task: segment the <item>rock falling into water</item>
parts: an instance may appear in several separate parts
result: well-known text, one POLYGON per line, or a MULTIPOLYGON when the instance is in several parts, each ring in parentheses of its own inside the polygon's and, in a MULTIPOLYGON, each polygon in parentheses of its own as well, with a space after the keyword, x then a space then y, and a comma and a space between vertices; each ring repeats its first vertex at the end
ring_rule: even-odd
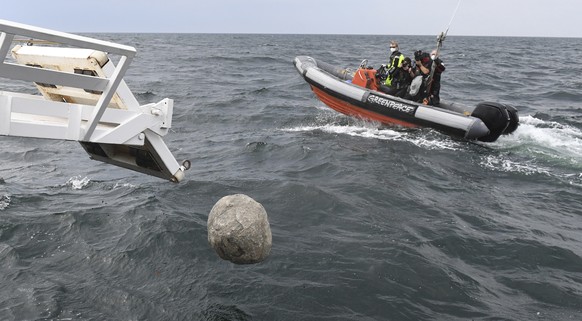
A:
POLYGON ((225 196, 216 203, 210 212, 208 219, 208 239, 210 244, 222 259, 228 260, 237 264, 251 264, 261 262, 269 255, 272 244, 272 236, 266 212, 262 205, 246 195, 240 194, 225 196))

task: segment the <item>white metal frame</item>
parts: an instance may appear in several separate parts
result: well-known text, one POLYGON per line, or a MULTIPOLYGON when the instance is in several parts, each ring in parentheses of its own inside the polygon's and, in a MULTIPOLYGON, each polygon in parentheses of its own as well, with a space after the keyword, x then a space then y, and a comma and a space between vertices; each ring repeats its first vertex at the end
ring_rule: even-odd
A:
MULTIPOLYGON (((21 80, 102 92, 97 96, 95 105, 91 105, 49 100, 44 96, 0 91, 0 135, 44 138, 80 141, 84 147, 92 144, 117 145, 125 145, 129 148, 116 149, 115 153, 96 155, 91 155, 92 158, 177 182, 181 180, 190 163, 186 161, 180 166, 161 138, 170 129, 173 110, 173 100, 167 98, 157 103, 140 106, 123 80, 126 71, 136 53, 136 48, 81 36, 0 20, 0 77, 15 80, 21 80), (32 66, 6 61, 15 36, 48 41, 75 48, 70 50, 90 49, 120 56, 116 67, 110 59, 102 68, 104 75, 99 77, 32 66), (143 160, 136 159, 135 150, 141 150, 141 155, 147 154, 148 160, 155 159, 156 169, 142 167, 143 160), (112 108, 108 105, 116 94, 124 99, 125 105, 121 108, 112 108), (127 155, 119 155, 121 150, 128 150, 127 155)), ((34 48, 42 51, 44 47, 34 48)))

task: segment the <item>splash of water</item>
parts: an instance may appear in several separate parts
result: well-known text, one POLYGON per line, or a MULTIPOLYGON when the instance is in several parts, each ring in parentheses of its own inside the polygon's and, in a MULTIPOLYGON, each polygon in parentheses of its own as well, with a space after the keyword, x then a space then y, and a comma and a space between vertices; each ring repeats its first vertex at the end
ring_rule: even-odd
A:
POLYGON ((559 178, 572 184, 576 185, 582 182, 582 131, 577 128, 555 122, 541 120, 531 116, 520 117, 520 127, 512 134, 501 138, 489 146, 501 152, 495 155, 487 155, 482 158, 481 165, 494 170, 519 173, 528 175, 535 174, 541 174, 559 178))
POLYGON ((4 210, 5 209, 10 205, 11 199, 10 195, 0 195, 0 210, 4 210))
POLYGON ((507 136, 503 136, 496 142, 492 146, 499 149, 505 150, 525 152, 531 158, 561 166, 568 166, 582 171, 582 131, 574 127, 554 122, 541 120, 531 116, 520 117, 520 127, 511 135, 507 136))
POLYGON ((67 186, 71 186, 72 189, 77 190, 83 189, 85 187, 90 183, 90 179, 87 177, 81 178, 81 176, 76 176, 68 179, 66 183, 67 186))
POLYGON ((582 161, 582 131, 574 127, 550 121, 544 121, 531 116, 520 117, 520 126, 516 132, 505 139, 500 140, 499 144, 507 145, 512 147, 518 145, 524 145, 528 144, 543 149, 551 151, 557 156, 568 156, 576 159, 582 161))
POLYGON ((325 119, 318 119, 317 124, 300 126, 282 129, 283 131, 294 132, 314 132, 318 131, 326 133, 345 135, 355 137, 360 137, 370 139, 375 139, 389 141, 401 141, 410 143, 419 147, 429 149, 452 150, 456 150, 460 148, 459 143, 449 139, 443 139, 431 137, 433 132, 405 131, 382 127, 377 123, 362 120, 357 121, 353 124, 338 124, 336 120, 331 123, 325 119))

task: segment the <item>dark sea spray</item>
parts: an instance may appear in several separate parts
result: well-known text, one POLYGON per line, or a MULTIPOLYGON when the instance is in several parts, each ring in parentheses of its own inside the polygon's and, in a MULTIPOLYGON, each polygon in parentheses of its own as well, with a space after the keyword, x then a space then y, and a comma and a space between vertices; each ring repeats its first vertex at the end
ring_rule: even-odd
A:
MULTIPOLYGON (((386 63, 388 42, 397 39, 404 54, 434 47, 435 37, 310 35, 265 35, 113 34, 90 36, 137 47, 138 53, 124 78, 142 104, 156 102, 166 97, 175 99, 173 126, 165 140, 178 160, 191 159, 193 166, 179 185, 90 160, 78 143, 0 136, 0 320, 577 320, 582 317, 582 89, 581 68, 569 62, 582 61, 582 39, 448 37, 441 54, 447 68, 442 81, 441 99, 468 104, 494 100, 519 108, 521 125, 515 133, 490 144, 478 144, 455 139, 433 130, 392 128, 339 115, 317 100, 291 63, 296 55, 308 55, 336 65, 354 68, 365 58, 374 66, 386 63), (222 196, 242 192, 261 202, 268 212, 273 235, 273 248, 267 261, 255 266, 236 266, 219 259, 207 242, 206 221, 210 209, 222 196), (547 48, 554 48, 552 59, 540 59, 547 48)), ((0 80, 0 90, 34 92, 33 85, 0 80)))

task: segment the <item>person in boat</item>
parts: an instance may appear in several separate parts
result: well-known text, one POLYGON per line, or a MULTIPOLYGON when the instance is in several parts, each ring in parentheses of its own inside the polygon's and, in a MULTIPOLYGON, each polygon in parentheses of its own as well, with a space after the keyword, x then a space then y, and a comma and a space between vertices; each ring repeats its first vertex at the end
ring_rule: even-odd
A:
POLYGON ((430 96, 430 100, 432 101, 432 105, 439 106, 440 100, 441 75, 446 69, 441 59, 437 55, 437 51, 433 50, 430 55, 431 60, 433 63, 435 70, 433 77, 433 81, 430 96))
POLYGON ((407 90, 403 98, 409 100, 417 102, 422 102, 425 97, 426 79, 430 73, 429 55, 419 50, 414 53, 414 60, 408 70, 410 77, 411 77, 410 82, 407 87, 407 90))
POLYGON ((416 70, 412 64, 410 57, 405 57, 402 63, 401 70, 398 75, 398 78, 394 79, 396 83, 397 90, 395 96, 403 98, 408 94, 410 86, 413 80, 416 75, 416 70))
POLYGON ((405 58, 403 54, 399 50, 399 44, 394 40, 390 42, 390 49, 391 53, 387 67, 386 66, 387 72, 386 79, 383 85, 380 86, 380 90, 386 93, 391 95, 395 95, 400 89, 398 79, 400 79, 402 70, 402 64, 405 58))
POLYGON ((423 85, 420 91, 421 95, 413 99, 416 101, 435 106, 439 106, 440 100, 440 85, 441 75, 445 70, 445 66, 437 55, 436 50, 432 51, 431 54, 419 50, 415 52, 415 61, 420 75, 424 77, 423 85), (431 69, 434 68, 432 79, 430 79, 431 69))

